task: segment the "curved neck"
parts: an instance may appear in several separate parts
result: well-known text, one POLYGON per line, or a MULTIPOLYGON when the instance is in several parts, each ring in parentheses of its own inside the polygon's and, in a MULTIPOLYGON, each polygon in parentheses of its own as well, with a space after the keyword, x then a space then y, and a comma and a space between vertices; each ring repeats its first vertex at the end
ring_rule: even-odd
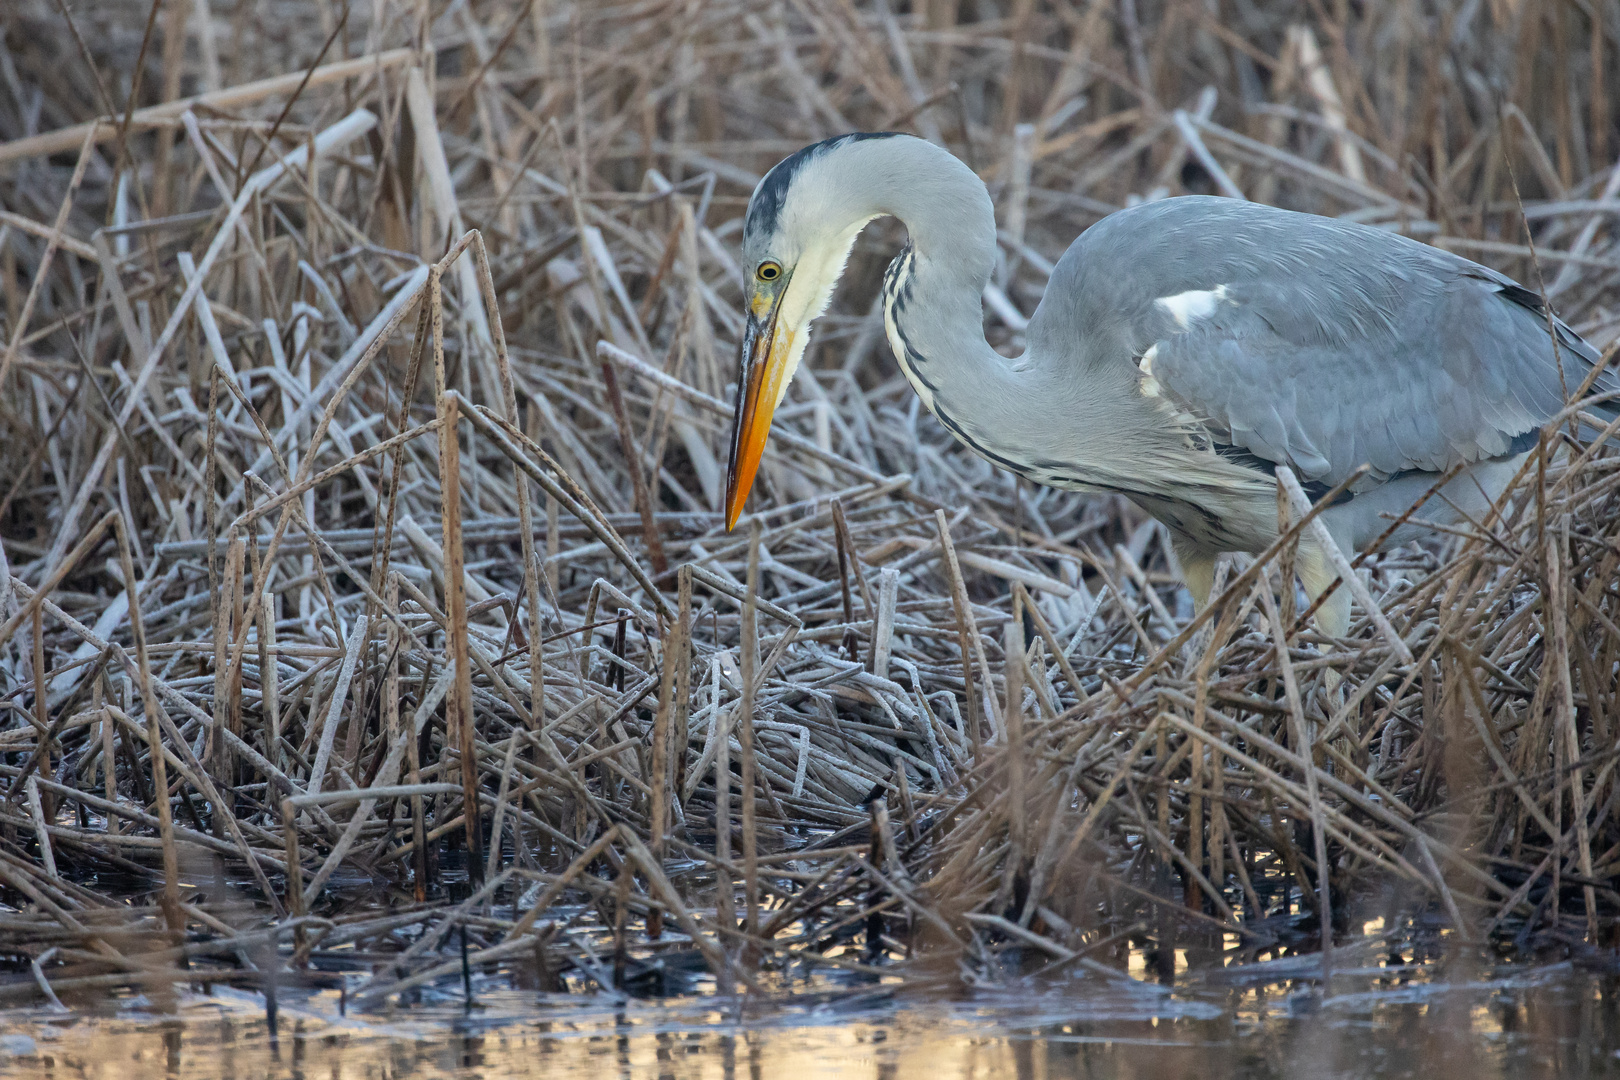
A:
POLYGON ((892 265, 890 278, 907 296, 900 309, 907 330, 939 342, 939 360, 946 361, 946 352, 969 344, 977 357, 999 357, 983 338, 982 293, 993 272, 997 256, 995 212, 985 185, 972 170, 948 152, 925 142, 909 140, 894 148, 906 159, 901 167, 879 174, 882 182, 874 209, 900 219, 909 234, 908 248, 892 265))
POLYGON ((898 217, 908 230, 909 244, 891 264, 884 283, 885 331, 901 367, 925 404, 948 429, 982 455, 1011 469, 1018 460, 1010 453, 1020 431, 1028 428, 1027 366, 999 355, 984 338, 982 296, 996 261, 996 229, 993 206, 983 182, 953 155, 924 143, 932 160, 914 163, 911 170, 896 170, 877 204, 878 212, 898 217))
MULTIPOLYGON (((1166 486, 1153 477, 1185 478, 1198 462, 1189 459, 1181 422, 1166 415, 1162 402, 1143 396, 1127 344, 1100 337, 1095 321, 1085 317, 1084 299, 1062 291, 1078 287, 1073 277, 1059 282, 1058 307, 1045 302, 1031 315, 1025 354, 1011 360, 1000 355, 984 340, 982 295, 995 265, 997 245, 994 209, 984 184, 965 164, 940 147, 911 137, 872 137, 848 142, 810 167, 820 171, 804 187, 811 194, 796 210, 810 221, 845 218, 850 242, 863 223, 883 214, 901 219, 911 241, 889 267, 882 294, 886 334, 901 367, 927 407, 950 432, 985 459, 1044 485, 1152 497, 1166 486)), ((1222 476, 1209 474, 1218 488, 1222 476)))

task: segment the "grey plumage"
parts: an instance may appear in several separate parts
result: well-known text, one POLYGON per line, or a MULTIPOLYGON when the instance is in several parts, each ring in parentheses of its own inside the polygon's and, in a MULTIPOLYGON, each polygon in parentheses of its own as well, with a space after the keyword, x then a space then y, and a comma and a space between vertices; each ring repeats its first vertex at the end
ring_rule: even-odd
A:
POLYGON ((1375 228, 1221 198, 1189 197, 1152 203, 1113 215, 1083 234, 1060 264, 1040 313, 1060 328, 1085 306, 1108 308, 1130 325, 1136 357, 1158 344, 1152 372, 1172 400, 1200 411, 1213 428, 1261 458, 1291 464, 1303 477, 1336 484, 1363 462, 1373 465, 1375 482, 1407 470, 1437 471, 1509 453, 1516 437, 1533 432, 1585 378, 1599 355, 1562 323, 1558 323, 1565 386, 1561 386, 1547 321, 1537 297, 1502 275, 1445 251, 1375 228), (1182 328, 1151 298, 1224 287, 1227 292, 1209 314, 1182 328))
MULTIPOLYGON (((1450 469, 1460 472, 1416 517, 1448 524, 1482 512, 1511 478, 1521 457, 1601 359, 1594 349, 1556 319, 1557 348, 1538 295, 1486 267, 1380 229, 1228 199, 1186 196, 1115 213, 1082 234, 1058 263, 1028 330, 1024 356, 1004 359, 983 340, 981 298, 996 259, 994 211, 982 182, 949 152, 909 136, 846 136, 802 150, 765 177, 752 200, 743 238, 749 267, 775 259, 793 275, 791 288, 756 287, 756 296, 792 309, 798 334, 821 311, 856 232, 875 215, 900 217, 911 239, 884 277, 885 330, 903 371, 939 421, 981 455, 1046 485, 1126 494, 1168 525, 1185 575, 1201 603, 1215 554, 1228 550, 1257 551, 1276 537, 1274 465, 1285 464, 1320 491, 1367 464, 1372 471, 1323 517, 1342 546, 1365 547, 1450 469)), ((1613 418, 1620 383, 1607 371, 1594 380, 1594 411, 1613 418)), ((1303 577, 1314 592, 1326 584, 1320 559, 1306 558, 1303 577)), ((1390 539, 1400 542, 1423 529, 1415 523, 1390 539)))

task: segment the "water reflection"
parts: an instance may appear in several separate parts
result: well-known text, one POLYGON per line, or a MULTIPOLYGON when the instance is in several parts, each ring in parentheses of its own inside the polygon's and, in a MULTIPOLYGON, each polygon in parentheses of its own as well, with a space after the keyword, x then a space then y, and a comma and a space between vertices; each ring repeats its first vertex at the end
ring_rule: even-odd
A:
POLYGON ((595 1080, 654 1077, 664 1080, 764 1080, 790 1077, 940 1080, 1098 1078, 1113 1080, 1188 1080, 1212 1077, 1421 1077, 1425 1080, 1481 1080, 1598 1075, 1620 1071, 1620 982, 1562 965, 1452 981, 1426 971, 1404 983, 1377 968, 1342 973, 1326 1000, 1308 983, 1249 974, 1191 982, 1172 991, 1148 984, 1101 986, 1081 980, 1068 986, 980 992, 958 1001, 927 1001, 870 991, 746 1008, 711 998, 661 1004, 491 990, 475 1009, 431 1004, 366 1016, 340 1015, 335 991, 283 1003, 279 1038, 270 1039, 258 995, 227 989, 182 995, 175 1016, 154 1016, 138 998, 102 1015, 11 1012, 0 1023, 0 1076, 27 1078, 261 1080, 405 1080, 409 1078, 595 1080))

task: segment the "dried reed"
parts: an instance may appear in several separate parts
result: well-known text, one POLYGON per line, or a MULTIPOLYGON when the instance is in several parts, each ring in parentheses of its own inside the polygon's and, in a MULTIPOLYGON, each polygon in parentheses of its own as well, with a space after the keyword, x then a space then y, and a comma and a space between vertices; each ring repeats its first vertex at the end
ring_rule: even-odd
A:
POLYGON ((1492 262, 1541 289, 1600 346, 1617 338, 1612 4, 1337 5, 1142 3, 651 2, 617 6, 488 0, 427 19, 422 4, 281 0, 269 5, 106 3, 89 10, 22 0, 0 31, 0 433, 0 670, 8 711, 0 723, 0 934, 28 963, 0 982, 0 999, 232 978, 273 993, 315 956, 366 966, 362 1002, 484 968, 667 992, 675 954, 691 949, 722 986, 762 991, 816 968, 984 981, 1018 963, 1118 977, 1132 946, 1151 945, 1168 977, 1176 944, 1239 934, 1246 956, 1348 940, 1366 919, 1434 912, 1463 936, 1581 949, 1611 940, 1619 907, 1620 501, 1613 451, 1576 439, 1575 409, 1548 430, 1514 497, 1489 518, 1350 571, 1359 620, 1342 642, 1318 635, 1291 589, 1293 542, 1314 520, 1288 476, 1279 497, 1290 531, 1268 553, 1223 567, 1224 593, 1197 618, 1169 575, 1160 527, 1120 501, 1021 487, 955 445, 892 372, 872 296, 895 230, 870 233, 787 401, 745 528, 727 535, 718 514, 740 279, 733 252, 745 196, 768 165, 803 143, 851 128, 905 128, 946 143, 986 177, 1002 214, 1004 263, 987 298, 992 340, 1014 350, 1057 254, 1085 225, 1132 200, 1208 190, 1377 223, 1492 262))

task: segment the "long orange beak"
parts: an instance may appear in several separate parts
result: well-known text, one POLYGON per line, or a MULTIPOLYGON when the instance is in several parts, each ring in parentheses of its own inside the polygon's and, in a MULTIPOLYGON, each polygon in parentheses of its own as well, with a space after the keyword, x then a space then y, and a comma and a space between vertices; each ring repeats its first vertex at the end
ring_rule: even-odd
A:
MULTIPOLYGON (((739 518, 753 484, 766 443, 774 410, 780 398, 793 338, 793 329, 779 326, 779 303, 771 303, 765 311, 753 310, 748 317, 740 357, 741 374, 737 390, 728 472, 725 507, 726 526, 729 532, 739 518)), ((779 299, 785 292, 785 287, 776 294, 779 299)))

